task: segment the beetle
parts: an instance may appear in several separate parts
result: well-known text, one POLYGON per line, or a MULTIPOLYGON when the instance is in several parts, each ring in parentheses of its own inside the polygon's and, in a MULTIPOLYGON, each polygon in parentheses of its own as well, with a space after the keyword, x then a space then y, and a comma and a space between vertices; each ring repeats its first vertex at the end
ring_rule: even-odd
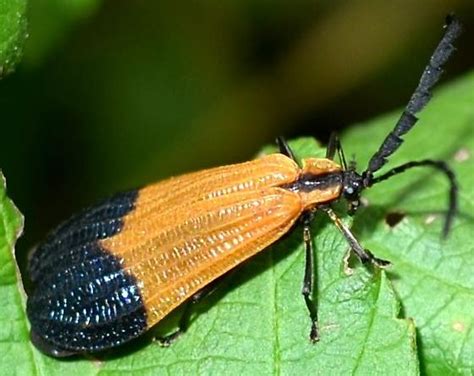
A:
POLYGON ((249 162, 213 168, 172 178, 135 190, 118 194, 79 213, 53 230, 36 249, 29 260, 29 273, 35 287, 27 300, 27 313, 31 326, 31 341, 44 353, 54 357, 96 352, 116 347, 139 336, 159 322, 177 307, 185 303, 178 330, 161 340, 167 345, 188 328, 192 305, 208 293, 214 282, 227 272, 280 239, 301 220, 306 257, 302 291, 311 321, 310 340, 315 343, 319 338, 316 309, 312 293, 314 273, 310 223, 315 213, 325 212, 347 240, 352 250, 362 262, 384 268, 389 262, 380 259, 364 248, 330 206, 341 198, 347 201, 349 214, 353 214, 359 206, 362 191, 409 169, 417 167, 431 167, 443 173, 450 180, 449 205, 443 230, 444 235, 448 235, 457 207, 457 186, 454 173, 443 161, 426 159, 404 163, 380 175, 376 174, 403 142, 402 138, 417 122, 416 115, 431 98, 430 91, 441 75, 443 66, 454 50, 453 43, 461 31, 461 23, 451 16, 447 21, 444 34, 423 73, 419 83, 397 123, 370 160, 366 169, 361 173, 356 172, 354 164, 347 164, 339 139, 335 135, 330 138, 325 158, 307 158, 298 164, 291 149, 283 138, 277 138, 279 153, 269 154, 249 162), (333 161, 337 153, 340 163, 333 161))

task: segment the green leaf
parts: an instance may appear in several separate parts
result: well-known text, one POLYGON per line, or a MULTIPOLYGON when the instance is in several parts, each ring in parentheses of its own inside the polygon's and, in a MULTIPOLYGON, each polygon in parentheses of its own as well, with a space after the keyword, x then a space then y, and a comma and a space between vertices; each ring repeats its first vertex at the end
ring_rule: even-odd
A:
POLYGON ((14 374, 16 371, 19 374, 29 374, 34 368, 34 362, 31 362, 32 346, 28 344, 28 336, 27 325, 24 311, 22 291, 17 279, 16 266, 14 254, 14 247, 16 240, 22 232, 23 224, 23 218, 12 202, 6 195, 5 188, 5 179, 0 171, 0 296, 3 303, 0 312, 0 352, 1 356, 2 372, 6 374, 14 374), (15 362, 10 361, 11 358, 15 358, 15 362))
POLYGON ((0 78, 12 72, 22 56, 23 48, 27 36, 26 25, 26 0, 0 0, 0 78))
MULTIPOLYGON (((94 375, 131 373, 135 375, 244 374, 300 374, 304 372, 318 375, 337 374, 373 374, 416 375, 420 370, 427 374, 468 374, 474 368, 472 328, 473 316, 473 262, 469 255, 473 245, 469 241, 473 226, 472 158, 474 147, 471 125, 474 118, 473 99, 474 73, 439 91, 414 130, 405 136, 406 142, 390 161, 388 168, 404 161, 429 157, 447 159, 456 171, 461 188, 460 214, 448 239, 440 240, 441 216, 445 209, 447 184, 441 175, 422 170, 410 172, 376 186, 367 193, 368 206, 361 209, 354 219, 353 230, 363 244, 378 256, 392 261, 393 265, 388 272, 367 269, 356 262, 349 270, 344 260, 349 247, 337 230, 323 215, 318 216, 312 227, 317 258, 317 294, 322 341, 315 345, 308 343, 309 318, 300 293, 304 266, 304 257, 300 228, 270 249, 263 252, 226 277, 221 288, 197 306, 189 331, 169 348, 161 348, 146 338, 132 343, 126 348, 92 359, 55 360, 42 355, 28 341, 27 324, 15 279, 11 246, 15 237, 10 236, 1 251, 3 269, 0 281, 12 281, 0 290, 0 297, 12 311, 3 318, 1 343, 2 367, 7 373, 57 375, 67 374, 94 375), (392 228, 385 223, 385 214, 397 210, 404 214, 403 220, 392 228), (398 297, 402 305, 404 318, 400 318, 398 297)), ((363 168, 395 122, 399 112, 355 128, 343 138, 347 156, 356 154, 363 168)), ((298 157, 321 156, 325 153, 313 140, 302 139, 291 143, 298 157)), ((168 330, 178 315, 157 326, 157 332, 168 330)), ((5 204, 0 212, 3 218, 10 216, 5 204)))

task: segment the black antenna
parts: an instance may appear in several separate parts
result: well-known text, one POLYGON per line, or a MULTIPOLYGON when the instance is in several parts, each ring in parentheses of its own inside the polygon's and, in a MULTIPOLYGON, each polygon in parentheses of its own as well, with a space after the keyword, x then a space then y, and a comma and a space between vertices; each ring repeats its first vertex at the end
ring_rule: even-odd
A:
POLYGON ((449 196, 449 206, 443 228, 443 237, 447 236, 449 232, 457 210, 458 204, 457 200, 458 188, 454 172, 449 168, 445 162, 426 159, 426 160, 407 162, 388 171, 380 176, 376 177, 371 180, 372 185, 385 180, 393 176, 415 167, 431 166, 433 168, 437 169, 445 174, 449 180, 450 185, 449 196))
POLYGON ((403 141, 401 137, 406 133, 414 126, 418 119, 415 115, 426 105, 431 98, 431 93, 430 91, 439 79, 443 71, 443 66, 447 61, 455 49, 453 43, 460 34, 462 30, 462 26, 459 20, 453 16, 448 16, 446 19, 445 32, 440 42, 433 53, 428 64, 425 68, 418 85, 411 97, 406 107, 394 128, 385 139, 377 152, 373 155, 368 164, 367 170, 363 173, 365 186, 372 185, 372 174, 377 171, 387 162, 387 158, 399 148, 403 141))
POLYGON ((415 124, 418 119, 415 114, 421 110, 431 98, 431 93, 430 91, 439 79, 443 71, 442 67, 447 61, 455 49, 453 43, 460 34, 462 30, 462 24, 453 16, 448 16, 446 20, 445 32, 441 40, 430 59, 430 63, 426 66, 419 83, 409 102, 393 130, 389 134, 384 141, 377 152, 373 155, 369 162, 367 170, 362 175, 362 183, 364 187, 369 187, 377 183, 385 180, 393 176, 415 167, 429 166, 443 172, 450 182, 449 201, 449 206, 443 230, 443 236, 447 236, 452 224, 457 208, 457 194, 458 188, 454 173, 450 169, 443 161, 426 160, 409 162, 393 168, 380 176, 374 178, 373 173, 379 170, 387 161, 387 157, 394 153, 400 146, 404 140, 400 137, 408 132, 415 124))

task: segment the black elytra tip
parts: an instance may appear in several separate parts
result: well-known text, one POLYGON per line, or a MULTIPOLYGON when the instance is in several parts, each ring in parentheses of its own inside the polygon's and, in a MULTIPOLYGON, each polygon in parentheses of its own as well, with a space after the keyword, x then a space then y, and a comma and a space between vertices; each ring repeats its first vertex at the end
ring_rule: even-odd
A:
POLYGON ((27 298, 27 313, 31 326, 31 339, 37 348, 49 356, 64 357, 79 353, 97 352, 118 346, 140 335, 147 330, 147 321, 146 310, 135 277, 124 270, 119 258, 100 244, 100 240, 112 236, 121 230, 123 217, 133 210, 138 191, 134 191, 118 195, 84 211, 61 225, 47 237, 46 241, 37 248, 30 260, 30 270, 35 289, 27 298))
POLYGON ((76 352, 60 348, 47 341, 43 337, 39 335, 33 330, 30 333, 30 338, 31 342, 35 345, 35 347, 43 353, 52 357, 57 358, 65 358, 73 356, 79 354, 76 352))
POLYGON ((80 263, 88 256, 84 246, 92 242, 112 236, 120 231, 122 226, 122 218, 133 210, 138 196, 138 190, 117 194, 93 206, 88 207, 61 224, 50 233, 49 233, 44 242, 38 245, 30 257, 28 268, 30 279, 34 284, 43 279, 55 269, 69 265, 65 262, 80 263))

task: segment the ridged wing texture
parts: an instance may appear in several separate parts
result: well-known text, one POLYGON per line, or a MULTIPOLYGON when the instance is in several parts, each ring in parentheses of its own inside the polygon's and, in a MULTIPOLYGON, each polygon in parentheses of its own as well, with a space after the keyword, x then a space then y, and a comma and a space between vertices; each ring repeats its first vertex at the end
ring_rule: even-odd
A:
POLYGON ((61 224, 48 235, 43 243, 36 248, 29 260, 29 275, 34 284, 43 281, 56 271, 79 264, 89 257, 87 246, 100 239, 112 236, 121 230, 122 218, 133 209, 138 195, 138 190, 118 194, 80 212, 61 224))
POLYGON ((300 197, 295 193, 277 187, 297 178, 298 167, 289 159, 277 153, 251 162, 209 170, 172 179, 141 190, 134 210, 124 217, 123 231, 114 236, 100 241, 103 248, 112 250, 120 259, 125 269, 139 281, 141 295, 147 310, 147 322, 150 327, 160 320, 174 308, 212 281, 275 241, 288 231, 303 210, 300 197))
POLYGON ((119 249, 123 238, 126 249, 120 256, 123 260, 123 265, 138 281, 148 314, 147 322, 150 327, 190 296, 224 273, 272 243, 288 231, 303 209, 298 195, 279 188, 267 188, 263 190, 234 193, 194 203, 190 209, 187 203, 175 206, 173 212, 152 214, 142 221, 135 221, 127 227, 127 233, 123 232, 115 237, 102 241, 103 246, 107 248, 112 244, 114 249, 119 249), (131 246, 127 234, 142 234, 142 240, 131 246))
POLYGON ((146 313, 135 278, 123 270, 120 260, 112 253, 101 247, 97 240, 112 236, 121 230, 123 216, 133 208, 138 192, 129 192, 115 196, 80 213, 61 225, 47 237, 46 242, 40 245, 33 254, 30 261, 30 272, 36 288, 28 297, 27 311, 35 338, 58 349, 67 349, 75 351, 94 351, 118 345, 138 336, 146 329, 146 313))

